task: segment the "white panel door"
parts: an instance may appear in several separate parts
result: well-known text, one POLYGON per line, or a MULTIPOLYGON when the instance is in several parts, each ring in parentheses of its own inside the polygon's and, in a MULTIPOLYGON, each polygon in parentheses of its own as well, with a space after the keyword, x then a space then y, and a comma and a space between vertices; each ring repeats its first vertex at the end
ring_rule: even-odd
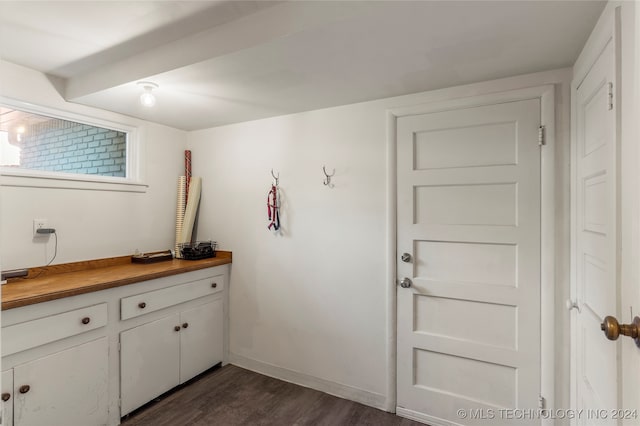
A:
MULTIPOLYGON (((537 409, 540 389, 540 153, 538 138, 541 109, 539 98, 527 100, 401 117, 397 120, 398 214, 398 281, 408 278, 413 282, 411 288, 398 288, 397 404, 399 414, 423 420, 431 424, 479 424, 491 419, 491 424, 509 424, 515 421, 499 414, 501 409, 537 409), (399 260, 403 252, 412 256, 406 261, 399 260)), ((537 420, 520 419, 517 424, 539 424, 537 420)))
POLYGON ((108 339, 105 337, 14 367, 13 395, 14 403, 14 426, 32 426, 39 425, 58 426, 81 425, 106 425, 108 420, 108 339))
MULTIPOLYGON (((575 295, 579 309, 573 309, 575 342, 573 358, 576 370, 575 408, 587 410, 609 410, 618 407, 618 377, 617 364, 619 344, 606 340, 599 326, 606 315, 617 315, 618 274, 617 245, 617 171, 616 113, 609 95, 615 75, 614 46, 611 40, 577 89, 575 103, 576 144, 575 148, 576 198, 574 231, 575 235, 575 295)), ((584 415, 577 419, 577 424, 617 424, 611 417, 584 415)))
POLYGON ((121 351, 121 415, 123 416, 179 384, 180 334, 181 327, 179 313, 166 317, 120 333, 121 351))
POLYGON ((180 334, 180 384, 210 368, 216 364, 222 362, 223 354, 223 300, 219 299, 206 304, 183 312, 180 315, 182 330, 180 334))

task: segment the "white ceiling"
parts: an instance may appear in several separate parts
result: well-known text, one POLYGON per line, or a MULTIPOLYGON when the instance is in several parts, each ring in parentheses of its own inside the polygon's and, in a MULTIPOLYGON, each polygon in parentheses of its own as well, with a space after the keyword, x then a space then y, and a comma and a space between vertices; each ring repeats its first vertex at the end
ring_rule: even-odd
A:
POLYGON ((86 1, 0 2, 0 58, 61 78, 60 93, 68 100, 189 130, 405 94, 573 65, 605 3, 596 1, 475 1, 86 1), (143 109, 138 100, 141 79, 158 83, 156 107, 143 109))

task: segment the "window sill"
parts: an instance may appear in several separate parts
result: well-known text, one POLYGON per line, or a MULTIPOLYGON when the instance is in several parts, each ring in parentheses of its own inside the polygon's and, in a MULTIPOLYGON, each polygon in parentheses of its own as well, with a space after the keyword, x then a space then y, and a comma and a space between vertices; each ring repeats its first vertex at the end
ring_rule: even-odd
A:
POLYGON ((44 188, 102 191, 143 193, 147 192, 148 185, 136 181, 110 177, 87 175, 49 174, 31 173, 23 171, 8 171, 5 169, 0 171, 0 186, 5 187, 21 187, 44 188))

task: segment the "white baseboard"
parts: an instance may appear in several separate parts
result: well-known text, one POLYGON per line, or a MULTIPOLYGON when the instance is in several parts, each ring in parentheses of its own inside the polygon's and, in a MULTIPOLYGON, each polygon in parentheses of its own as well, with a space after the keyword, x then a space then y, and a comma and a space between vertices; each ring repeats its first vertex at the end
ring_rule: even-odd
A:
POLYGON ((398 416, 406 418, 433 426, 464 426, 457 423, 453 422, 436 417, 431 416, 418 412, 401 407, 396 407, 396 413, 398 416))
POLYGON ((331 395, 350 400, 385 411, 387 406, 387 398, 383 395, 309 375, 273 365, 241 356, 233 353, 228 353, 228 363, 249 370, 271 377, 288 382, 317 390, 331 395))

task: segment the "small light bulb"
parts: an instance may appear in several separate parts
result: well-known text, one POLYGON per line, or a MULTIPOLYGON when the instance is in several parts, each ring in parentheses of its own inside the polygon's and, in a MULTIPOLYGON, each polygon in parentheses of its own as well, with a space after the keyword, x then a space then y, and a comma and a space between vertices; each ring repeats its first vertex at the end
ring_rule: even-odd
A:
POLYGON ((155 83, 148 81, 142 81, 137 83, 138 86, 143 88, 143 92, 140 96, 140 100, 141 104, 145 107, 153 107, 156 103, 156 99, 152 92, 153 89, 157 89, 159 86, 155 83))
POLYGON ((148 90, 141 94, 140 99, 141 104, 146 107, 152 107, 156 104, 156 99, 154 95, 152 94, 150 90, 148 90))

